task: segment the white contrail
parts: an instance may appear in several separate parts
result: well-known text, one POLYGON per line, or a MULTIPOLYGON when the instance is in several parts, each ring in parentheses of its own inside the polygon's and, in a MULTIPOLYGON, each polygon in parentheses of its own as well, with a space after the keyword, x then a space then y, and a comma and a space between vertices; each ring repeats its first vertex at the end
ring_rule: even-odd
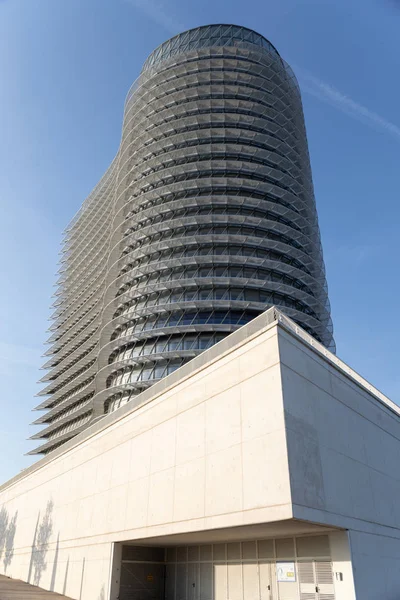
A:
POLYGON ((296 68, 296 73, 298 74, 301 86, 304 91, 328 103, 352 117, 362 121, 376 128, 377 127, 400 139, 400 127, 364 106, 341 92, 333 86, 317 78, 300 68, 296 68))
MULTIPOLYGON (((316 97, 321 100, 326 102, 352 117, 376 128, 383 130, 400 139, 400 127, 389 121, 341 92, 332 85, 317 78, 303 69, 295 67, 296 73, 301 84, 301 88, 307 93, 316 97)), ((161 4, 155 0, 125 0, 133 6, 144 13, 147 17, 174 34, 178 33, 185 30, 185 26, 177 21, 167 13, 161 4)))

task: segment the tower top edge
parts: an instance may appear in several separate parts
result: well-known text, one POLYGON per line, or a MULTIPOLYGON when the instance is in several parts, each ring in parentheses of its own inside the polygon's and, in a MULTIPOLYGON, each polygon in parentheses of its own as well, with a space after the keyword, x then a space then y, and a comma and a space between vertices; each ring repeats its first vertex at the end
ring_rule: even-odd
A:
POLYGON ((270 41, 260 34, 249 28, 242 26, 231 24, 212 24, 201 26, 187 30, 172 37, 161 44, 150 54, 144 63, 142 73, 156 64, 174 55, 196 49, 205 48, 215 46, 247 46, 252 45, 272 53, 280 57, 279 53, 270 41))

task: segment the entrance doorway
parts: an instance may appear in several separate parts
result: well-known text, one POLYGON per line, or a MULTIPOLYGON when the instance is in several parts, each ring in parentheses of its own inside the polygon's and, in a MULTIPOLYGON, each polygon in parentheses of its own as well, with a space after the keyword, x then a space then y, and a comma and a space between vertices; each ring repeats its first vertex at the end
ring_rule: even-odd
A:
POLYGON ((119 600, 335 600, 335 595, 328 535, 311 537, 258 540, 238 542, 157 548, 130 546, 123 546, 120 593, 119 600))
POLYGON ((165 597, 165 577, 166 567, 164 559, 165 553, 164 548, 159 548, 128 546, 123 546, 119 598, 121 600, 163 600, 165 597))

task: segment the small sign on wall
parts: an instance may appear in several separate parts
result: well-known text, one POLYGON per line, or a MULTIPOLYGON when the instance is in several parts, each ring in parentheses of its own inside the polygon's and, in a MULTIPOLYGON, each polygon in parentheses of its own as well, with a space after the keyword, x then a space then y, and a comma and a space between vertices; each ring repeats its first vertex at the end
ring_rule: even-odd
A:
POLYGON ((276 562, 277 578, 277 582, 296 582, 296 578, 295 563, 293 562, 276 562))

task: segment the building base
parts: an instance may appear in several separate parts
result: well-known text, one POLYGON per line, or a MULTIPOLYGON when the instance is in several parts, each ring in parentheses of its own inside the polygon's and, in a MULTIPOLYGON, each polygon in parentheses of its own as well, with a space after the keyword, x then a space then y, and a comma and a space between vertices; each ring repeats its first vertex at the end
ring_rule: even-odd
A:
POLYGON ((274 308, 207 351, 127 405, 104 418, 65 445, 0 487, 0 565, 2 573, 79 600, 396 600, 400 586, 400 508, 399 421, 399 408, 274 308))

